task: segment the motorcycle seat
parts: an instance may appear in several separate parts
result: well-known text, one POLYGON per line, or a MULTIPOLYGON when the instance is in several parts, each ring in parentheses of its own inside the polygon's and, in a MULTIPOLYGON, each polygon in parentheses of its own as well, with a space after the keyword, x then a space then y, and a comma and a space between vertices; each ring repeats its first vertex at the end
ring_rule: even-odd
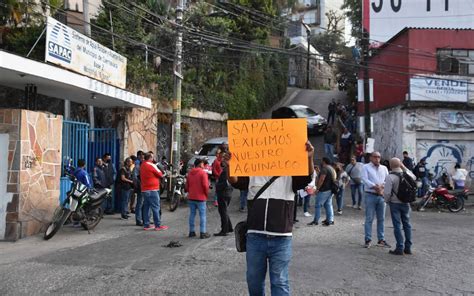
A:
POLYGON ((454 195, 461 193, 465 192, 464 191, 464 189, 457 189, 453 190, 448 190, 448 193, 454 195))
POLYGON ((97 200, 101 198, 107 194, 107 190, 105 189, 95 189, 91 192, 90 197, 93 200, 97 200))

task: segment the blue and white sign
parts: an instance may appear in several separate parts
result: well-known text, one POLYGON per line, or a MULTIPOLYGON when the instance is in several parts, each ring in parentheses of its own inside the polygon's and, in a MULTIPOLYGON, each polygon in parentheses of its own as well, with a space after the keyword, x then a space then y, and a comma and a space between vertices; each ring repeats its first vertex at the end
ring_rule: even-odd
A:
POLYGON ((415 101, 460 102, 467 102, 468 98, 468 80, 455 76, 440 76, 438 77, 435 76, 431 77, 412 77, 410 80, 410 100, 415 101))
POLYGON ((63 67, 98 80, 124 89, 126 85, 126 71, 127 59, 123 56, 115 52, 84 35, 61 23, 53 18, 47 17, 47 24, 46 47, 46 61, 63 67))

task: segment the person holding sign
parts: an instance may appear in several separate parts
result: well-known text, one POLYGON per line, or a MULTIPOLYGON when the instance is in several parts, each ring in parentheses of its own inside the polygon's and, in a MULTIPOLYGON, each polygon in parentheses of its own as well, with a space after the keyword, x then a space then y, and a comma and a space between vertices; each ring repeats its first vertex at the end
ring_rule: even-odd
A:
MULTIPOLYGON (((230 161, 230 172, 228 179, 233 186, 241 190, 249 189, 247 223, 248 227, 246 247, 247 275, 248 290, 250 295, 264 295, 267 266, 269 271, 272 295, 290 295, 290 290, 288 278, 288 267, 292 252, 292 237, 294 200, 294 196, 297 190, 303 189, 312 181, 314 148, 309 141, 301 140, 297 141, 291 137, 287 138, 287 123, 292 124, 295 119, 289 119, 288 123, 284 120, 273 121, 269 120, 253 121, 248 130, 251 131, 252 125, 257 130, 260 137, 252 140, 249 133, 244 133, 244 138, 250 143, 260 144, 257 152, 268 151, 265 141, 269 143, 274 139, 279 139, 278 132, 282 137, 282 142, 291 141, 297 149, 292 153, 304 157, 304 172, 298 176, 286 176, 276 173, 278 169, 288 163, 294 168, 303 163, 298 162, 294 165, 288 160, 290 155, 283 155, 279 158, 271 158, 281 146, 277 143, 272 144, 273 152, 265 158, 270 166, 274 165, 275 177, 258 175, 263 166, 253 166, 253 170, 246 170, 248 176, 238 176, 239 172, 235 170, 239 162, 238 157, 243 157, 234 152, 234 148, 239 149, 238 137, 232 133, 233 123, 229 120, 229 144, 232 157, 230 161), (262 125, 266 122, 268 129, 262 125)), ((306 137, 307 126, 304 120, 298 129, 291 129, 291 135, 306 137)), ((239 121, 239 130, 243 130, 243 121, 239 121)), ((275 114, 272 114, 273 118, 282 118, 275 114)))

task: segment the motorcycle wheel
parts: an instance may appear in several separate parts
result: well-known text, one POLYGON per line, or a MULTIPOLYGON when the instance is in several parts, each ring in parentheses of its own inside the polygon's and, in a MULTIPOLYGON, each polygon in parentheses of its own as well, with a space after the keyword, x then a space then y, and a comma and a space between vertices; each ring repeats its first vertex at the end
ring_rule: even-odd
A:
POLYGON ((49 240, 51 238, 60 230, 71 213, 72 212, 68 209, 62 207, 58 207, 55 211, 52 221, 48 226, 45 232, 44 237, 45 240, 49 240))
POLYGON ((99 207, 91 214, 87 216, 85 221, 83 222, 81 222, 81 226, 86 230, 91 230, 95 228, 99 223, 101 220, 103 216, 103 212, 102 208, 99 207))
POLYGON ((464 198, 461 196, 456 196, 456 200, 448 204, 448 210, 452 212, 457 212, 461 211, 464 207, 464 198))
POLYGON ((175 192, 172 193, 174 194, 171 194, 169 202, 169 210, 172 212, 176 210, 179 204, 181 196, 175 192))

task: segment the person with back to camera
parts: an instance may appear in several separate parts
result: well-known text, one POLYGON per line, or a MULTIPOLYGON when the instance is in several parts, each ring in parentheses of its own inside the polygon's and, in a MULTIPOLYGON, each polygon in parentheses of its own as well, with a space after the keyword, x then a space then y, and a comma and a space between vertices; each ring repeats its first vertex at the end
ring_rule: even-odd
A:
MULTIPOLYGON (((235 188, 243 190, 249 189, 248 200, 247 223, 248 227, 246 249, 247 270, 246 274, 249 294, 253 296, 265 295, 265 279, 268 267, 272 295, 290 295, 288 268, 292 252, 293 211, 295 206, 294 197, 297 190, 305 188, 311 180, 314 170, 313 166, 314 148, 308 140, 305 145, 308 156, 308 164, 309 174, 305 176, 282 176, 275 178, 271 176, 233 177, 228 175, 228 180, 235 188), (254 196, 270 181, 274 181, 261 194, 255 201, 254 196)), ((272 119, 287 117, 283 114, 273 112, 272 119)), ((230 153, 225 156, 230 159, 230 153)))

